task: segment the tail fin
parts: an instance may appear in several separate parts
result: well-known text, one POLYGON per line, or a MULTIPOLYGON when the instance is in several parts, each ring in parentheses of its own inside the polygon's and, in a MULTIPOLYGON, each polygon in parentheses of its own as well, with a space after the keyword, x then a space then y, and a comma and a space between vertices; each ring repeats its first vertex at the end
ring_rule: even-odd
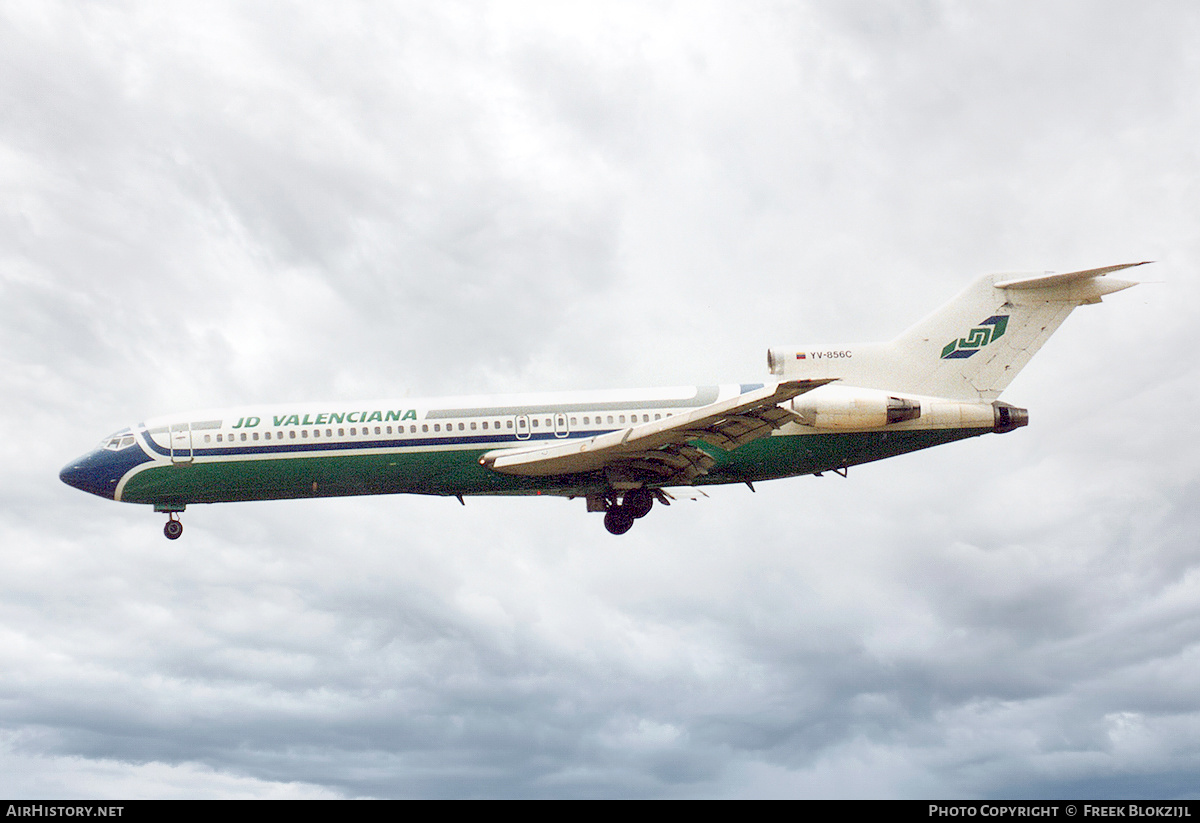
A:
POLYGON ((772 372, 792 378, 840 377, 848 385, 959 399, 995 400, 1076 306, 1100 302, 1102 296, 1136 285, 1135 281, 1101 279, 1106 274, 1145 263, 1133 263, 1062 274, 1024 275, 989 275, 979 278, 954 299, 888 343, 835 349, 831 360, 818 346, 805 351, 771 351, 770 358, 772 372))

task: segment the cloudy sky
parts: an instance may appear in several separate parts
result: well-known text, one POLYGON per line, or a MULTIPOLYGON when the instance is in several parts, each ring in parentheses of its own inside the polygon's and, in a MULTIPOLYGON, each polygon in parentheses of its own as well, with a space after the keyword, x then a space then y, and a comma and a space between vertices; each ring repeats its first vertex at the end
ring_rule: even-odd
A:
POLYGON ((1193 433, 1200 400, 1194 329, 1200 320, 1200 9, 1193 2, 427 3, 64 3, 0 2, 0 393, 0 795, 57 797, 670 796, 1197 796, 1200 749, 1200 452, 1193 433), (578 501, 390 497, 190 507, 183 540, 164 541, 160 514, 87 496, 58 482, 57 470, 109 432, 158 413, 242 403, 762 380, 768 345, 888 339, 984 272, 1076 269, 1141 260, 1146 284, 1076 312, 1004 396, 1031 411, 1031 426, 828 476, 725 489, 654 513, 617 539, 578 501))

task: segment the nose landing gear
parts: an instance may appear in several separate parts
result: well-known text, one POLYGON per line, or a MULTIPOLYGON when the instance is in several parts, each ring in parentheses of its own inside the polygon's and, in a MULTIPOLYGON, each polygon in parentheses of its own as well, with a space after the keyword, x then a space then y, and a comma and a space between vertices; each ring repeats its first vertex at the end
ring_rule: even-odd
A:
POLYGON ((155 512, 168 514, 168 518, 163 531, 167 539, 174 540, 178 539, 182 534, 183 530, 183 526, 177 515, 185 510, 185 505, 181 504, 165 503, 156 503, 154 507, 155 512))

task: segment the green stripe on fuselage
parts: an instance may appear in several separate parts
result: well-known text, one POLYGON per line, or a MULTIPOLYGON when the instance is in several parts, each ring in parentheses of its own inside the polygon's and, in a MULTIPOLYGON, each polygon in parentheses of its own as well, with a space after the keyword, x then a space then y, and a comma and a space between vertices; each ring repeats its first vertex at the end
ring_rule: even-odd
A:
MULTIPOLYGON (((479 457, 488 450, 475 448, 426 451, 381 452, 205 461, 202 457, 187 465, 160 464, 139 471, 127 480, 120 499, 134 503, 199 503, 395 493, 417 493, 441 495, 533 494, 580 495, 605 492, 607 484, 601 473, 556 478, 507 476, 479 465, 479 457)), ((729 453, 699 443, 718 461, 708 474, 696 480, 697 486, 775 479, 865 463, 990 432, 991 428, 822 434, 761 438, 729 453)))

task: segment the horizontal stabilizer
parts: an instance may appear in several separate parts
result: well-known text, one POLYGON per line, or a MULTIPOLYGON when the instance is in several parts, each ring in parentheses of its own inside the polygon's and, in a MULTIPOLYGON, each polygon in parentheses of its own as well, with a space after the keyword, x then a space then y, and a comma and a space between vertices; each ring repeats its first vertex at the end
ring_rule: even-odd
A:
POLYGON ((1043 288, 1068 284, 1130 268, 1148 264, 1153 261, 1143 261, 1143 262, 1123 264, 1081 271, 1059 274, 1048 274, 1008 279, 995 282, 994 287, 1004 289, 1026 289, 1043 288))

